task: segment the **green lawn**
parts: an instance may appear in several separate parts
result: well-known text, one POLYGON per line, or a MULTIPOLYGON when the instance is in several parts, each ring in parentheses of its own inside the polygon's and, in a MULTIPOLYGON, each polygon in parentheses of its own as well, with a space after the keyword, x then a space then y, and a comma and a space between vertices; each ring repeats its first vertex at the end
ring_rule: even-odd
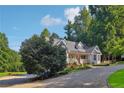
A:
POLYGON ((0 77, 5 76, 15 75, 26 74, 26 72, 0 72, 0 77))
POLYGON ((110 86, 110 87, 115 88, 124 88, 124 69, 120 69, 122 70, 119 70, 111 74, 108 78, 108 82, 110 86))

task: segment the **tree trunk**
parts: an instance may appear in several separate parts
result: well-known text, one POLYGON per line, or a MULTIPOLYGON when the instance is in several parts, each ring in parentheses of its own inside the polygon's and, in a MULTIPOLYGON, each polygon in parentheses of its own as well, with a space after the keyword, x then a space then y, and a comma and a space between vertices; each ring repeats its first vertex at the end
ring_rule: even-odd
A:
POLYGON ((115 63, 116 61, 116 55, 115 57, 115 63))
POLYGON ((110 61, 110 55, 108 55, 108 61, 110 61))
POLYGON ((114 62, 114 56, 112 54, 112 62, 114 62))
POLYGON ((104 63, 106 60, 106 56, 104 54, 102 60, 104 63))

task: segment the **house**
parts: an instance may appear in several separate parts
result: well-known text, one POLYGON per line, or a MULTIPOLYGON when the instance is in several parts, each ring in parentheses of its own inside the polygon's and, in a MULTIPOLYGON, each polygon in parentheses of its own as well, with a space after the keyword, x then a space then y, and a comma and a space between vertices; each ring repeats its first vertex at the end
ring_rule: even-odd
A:
POLYGON ((53 45, 61 46, 66 49, 67 64, 75 63, 78 64, 83 64, 87 63, 92 64, 100 64, 101 62, 101 56, 102 54, 98 46, 97 45, 92 47, 88 47, 84 44, 80 42, 76 42, 68 41, 64 39, 54 39, 53 45))

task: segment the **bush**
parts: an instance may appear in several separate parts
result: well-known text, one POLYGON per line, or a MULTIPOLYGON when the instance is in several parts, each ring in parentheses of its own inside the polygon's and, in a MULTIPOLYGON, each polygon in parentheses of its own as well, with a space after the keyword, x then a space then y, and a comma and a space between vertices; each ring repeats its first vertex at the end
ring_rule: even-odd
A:
POLYGON ((24 63, 25 68, 28 73, 31 74, 36 74, 40 76, 43 76, 48 77, 56 75, 57 72, 63 70, 65 68, 66 64, 66 54, 65 49, 61 48, 62 47, 53 46, 51 43, 47 42, 42 38, 36 35, 33 36, 33 37, 29 39, 24 41, 22 44, 20 51, 20 53, 22 56, 22 60, 24 63))
POLYGON ((77 71, 90 68, 87 64, 83 64, 85 65, 80 65, 74 66, 70 65, 72 66, 67 67, 62 71, 58 72, 58 75, 63 75, 68 74, 68 73, 77 71))
POLYGON ((68 73, 73 71, 73 68, 70 68, 68 67, 66 68, 62 71, 58 72, 58 75, 63 75, 68 74, 68 73))

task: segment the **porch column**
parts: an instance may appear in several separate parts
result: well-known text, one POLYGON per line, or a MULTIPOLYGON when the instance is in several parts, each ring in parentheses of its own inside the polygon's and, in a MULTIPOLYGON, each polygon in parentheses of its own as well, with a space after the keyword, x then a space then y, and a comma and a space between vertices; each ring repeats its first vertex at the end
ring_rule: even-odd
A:
POLYGON ((67 65, 69 62, 69 55, 67 51, 66 52, 66 59, 67 65))
POLYGON ((80 61, 80 55, 78 51, 77 54, 77 59, 79 64, 81 64, 80 61))

